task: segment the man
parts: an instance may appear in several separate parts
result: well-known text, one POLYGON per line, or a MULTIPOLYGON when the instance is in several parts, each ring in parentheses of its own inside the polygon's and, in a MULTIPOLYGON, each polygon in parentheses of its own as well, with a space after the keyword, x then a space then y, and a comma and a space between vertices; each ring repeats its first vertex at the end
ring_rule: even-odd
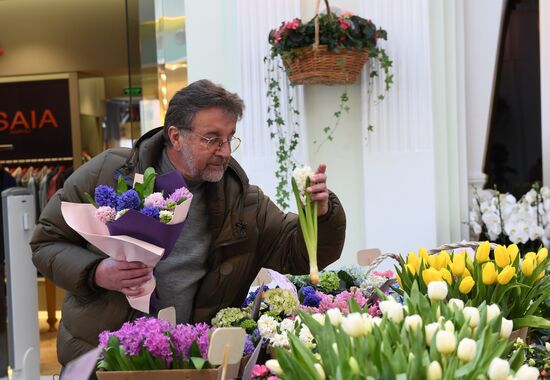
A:
MULTIPOLYGON (((43 274, 66 291, 57 343, 58 360, 64 365, 97 345, 99 333, 104 330, 116 330, 125 322, 141 315, 129 306, 125 296, 139 296, 143 291, 139 286, 151 278, 153 270, 140 263, 116 261, 90 245, 64 222, 60 209, 60 201, 85 202, 84 192, 92 194, 97 185, 106 184, 115 187, 119 174, 131 181, 135 173, 143 173, 148 166, 155 167, 159 174, 176 170, 181 173, 193 194, 193 200, 185 226, 172 252, 153 269, 157 285, 159 308, 175 305, 178 323, 204 321, 208 323, 220 308, 241 305, 254 278, 263 266, 284 273, 308 273, 308 257, 296 214, 284 214, 258 187, 249 184, 245 172, 230 155, 241 143, 235 135, 236 123, 242 115, 244 105, 240 98, 207 80, 200 80, 179 91, 171 101, 165 119, 165 126, 148 132, 136 142, 134 149, 112 149, 100 154, 73 173, 44 209, 31 242, 34 263, 43 274)), ((327 190, 325 165, 320 165, 309 189, 313 200, 318 201, 319 229, 318 263, 322 268, 340 257, 345 235, 345 214, 336 196, 327 190)))

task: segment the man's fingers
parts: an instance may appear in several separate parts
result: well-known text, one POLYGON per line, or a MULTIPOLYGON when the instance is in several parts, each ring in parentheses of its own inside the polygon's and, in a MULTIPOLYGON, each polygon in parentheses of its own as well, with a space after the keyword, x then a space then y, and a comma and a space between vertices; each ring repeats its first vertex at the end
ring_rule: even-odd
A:
POLYGON ((120 281, 120 285, 123 289, 129 287, 137 287, 145 283, 150 280, 151 280, 151 275, 146 275, 148 276, 144 276, 135 278, 128 279, 124 279, 120 281))
POLYGON ((326 164, 320 164, 317 169, 316 174, 323 173, 323 175, 326 171, 326 164))
POLYGON ((144 263, 135 261, 131 262, 123 261, 117 261, 117 265, 119 269, 134 269, 149 268, 144 263))
POLYGON ((132 297, 137 297, 143 295, 144 295, 145 292, 143 288, 139 287, 126 287, 121 289, 121 292, 127 296, 132 297))

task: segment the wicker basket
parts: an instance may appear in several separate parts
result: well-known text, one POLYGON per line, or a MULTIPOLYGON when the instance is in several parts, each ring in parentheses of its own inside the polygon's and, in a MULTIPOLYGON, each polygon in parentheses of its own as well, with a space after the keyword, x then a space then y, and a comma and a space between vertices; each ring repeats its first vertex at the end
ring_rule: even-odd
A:
MULTIPOLYGON (((368 51, 365 49, 360 50, 356 49, 341 49, 337 52, 329 51, 327 45, 320 45, 319 30, 319 20, 320 0, 317 0, 316 4, 315 33, 315 41, 312 46, 293 49, 281 57, 288 74, 289 79, 292 84, 321 84, 326 85, 349 84, 354 83, 368 59, 368 51)), ((330 16, 331 12, 328 0, 324 0, 326 8, 327 15, 330 16)))
POLYGON ((359 50, 355 49, 345 50, 340 50, 338 53, 328 50, 326 45, 314 45, 306 47, 292 50, 291 53, 282 58, 284 65, 287 70, 290 82, 294 84, 321 84, 325 85, 348 84, 354 83, 368 59, 368 54, 367 50, 359 50), (299 57, 294 59, 290 57, 299 57))

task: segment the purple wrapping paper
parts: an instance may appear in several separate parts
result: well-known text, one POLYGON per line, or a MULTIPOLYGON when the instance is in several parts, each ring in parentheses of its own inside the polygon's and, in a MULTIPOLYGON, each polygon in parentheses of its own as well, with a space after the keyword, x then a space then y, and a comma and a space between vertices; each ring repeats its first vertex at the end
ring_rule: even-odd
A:
MULTIPOLYGON (((163 258, 167 257, 173 248, 183 228, 185 222, 174 224, 165 224, 153 218, 146 216, 135 210, 130 210, 117 220, 107 224, 110 235, 126 235, 158 246, 165 249, 163 258)), ((165 197, 171 194, 176 189, 187 185, 180 173, 176 171, 157 176, 154 189, 157 193, 163 191, 165 197)))

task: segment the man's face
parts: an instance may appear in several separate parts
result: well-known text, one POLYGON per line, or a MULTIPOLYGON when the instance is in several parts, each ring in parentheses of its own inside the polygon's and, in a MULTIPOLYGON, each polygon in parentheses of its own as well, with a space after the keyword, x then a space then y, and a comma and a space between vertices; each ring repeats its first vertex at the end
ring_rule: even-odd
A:
POLYGON ((201 181, 216 182, 221 180, 228 165, 231 154, 231 149, 227 143, 221 146, 214 144, 209 145, 205 138, 220 137, 224 142, 233 137, 236 127, 236 121, 234 117, 219 108, 209 108, 197 112, 193 121, 193 131, 181 131, 179 137, 181 145, 179 152, 178 162, 174 163, 177 169, 188 179, 194 181, 201 181))

